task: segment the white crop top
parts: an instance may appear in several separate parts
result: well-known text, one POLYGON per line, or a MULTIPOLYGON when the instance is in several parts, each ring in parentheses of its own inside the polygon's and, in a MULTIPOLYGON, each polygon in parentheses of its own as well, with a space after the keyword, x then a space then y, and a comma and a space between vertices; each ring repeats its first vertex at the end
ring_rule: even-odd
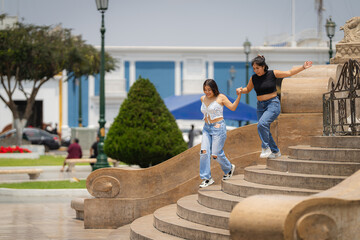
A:
POLYGON ((204 102, 202 102, 201 109, 201 111, 204 115, 203 121, 204 120, 206 116, 212 120, 223 117, 223 106, 220 104, 215 100, 208 105, 210 106, 206 106, 204 102))

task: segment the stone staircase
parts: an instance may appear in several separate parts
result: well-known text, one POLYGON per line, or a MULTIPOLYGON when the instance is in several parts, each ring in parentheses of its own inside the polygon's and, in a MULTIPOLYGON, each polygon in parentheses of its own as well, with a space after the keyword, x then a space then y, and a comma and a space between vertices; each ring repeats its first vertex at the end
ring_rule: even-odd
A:
MULTIPOLYGON (((197 194, 187 196, 180 199, 174 204, 163 207, 157 210, 152 214, 140 218, 134 221, 130 226, 129 238, 133 240, 146 239, 230 239, 229 222, 230 213, 237 203, 249 196, 261 194, 309 195, 321 192, 336 185, 355 172, 360 169, 360 137, 351 136, 339 137, 326 137, 320 136, 311 138, 310 146, 305 145, 290 147, 290 154, 276 159, 268 159, 267 165, 259 165, 246 167, 243 175, 236 175, 226 181, 222 181, 220 185, 215 185, 199 190, 197 194)), ((116 231, 128 231, 128 226, 117 229, 116 231)))

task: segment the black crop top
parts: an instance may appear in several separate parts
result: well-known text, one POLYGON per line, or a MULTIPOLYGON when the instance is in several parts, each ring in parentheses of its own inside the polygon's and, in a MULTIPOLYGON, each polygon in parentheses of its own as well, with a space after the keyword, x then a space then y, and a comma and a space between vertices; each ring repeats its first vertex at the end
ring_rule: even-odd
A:
POLYGON ((259 77, 256 73, 252 76, 252 80, 257 96, 259 96, 275 92, 277 91, 276 88, 276 78, 273 72, 273 70, 267 70, 264 75, 260 76, 259 77))

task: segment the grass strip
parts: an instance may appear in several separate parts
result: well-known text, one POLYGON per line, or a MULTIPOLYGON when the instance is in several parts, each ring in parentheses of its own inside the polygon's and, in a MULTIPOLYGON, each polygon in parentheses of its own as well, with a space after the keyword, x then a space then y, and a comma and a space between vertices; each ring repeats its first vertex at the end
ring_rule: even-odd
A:
MULTIPOLYGON (((4 167, 23 166, 62 166, 65 159, 65 158, 66 157, 62 156, 44 155, 37 159, 12 159, 4 158, 0 159, 0 167, 4 167)), ((89 165, 89 163, 79 163, 75 165, 89 165)), ((121 162, 118 163, 121 165, 126 165, 125 163, 121 162)))
POLYGON ((60 166, 62 165, 64 160, 65 160, 65 157, 61 156, 44 155, 37 159, 14 159, 4 158, 0 159, 0 166, 60 166))
POLYGON ((0 188, 23 189, 81 189, 86 188, 86 180, 80 180, 80 182, 71 182, 68 180, 63 181, 65 180, 61 181, 45 181, 33 182, 13 183, 2 183, 0 184, 0 188))

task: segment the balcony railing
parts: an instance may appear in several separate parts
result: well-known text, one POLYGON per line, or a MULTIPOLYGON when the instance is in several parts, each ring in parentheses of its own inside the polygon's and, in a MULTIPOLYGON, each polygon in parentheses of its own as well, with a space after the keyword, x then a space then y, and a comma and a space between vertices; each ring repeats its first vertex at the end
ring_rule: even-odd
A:
POLYGON ((360 65, 358 61, 349 59, 349 61, 344 64, 336 84, 332 83, 330 92, 323 94, 323 134, 327 136, 332 135, 360 135, 360 65))

